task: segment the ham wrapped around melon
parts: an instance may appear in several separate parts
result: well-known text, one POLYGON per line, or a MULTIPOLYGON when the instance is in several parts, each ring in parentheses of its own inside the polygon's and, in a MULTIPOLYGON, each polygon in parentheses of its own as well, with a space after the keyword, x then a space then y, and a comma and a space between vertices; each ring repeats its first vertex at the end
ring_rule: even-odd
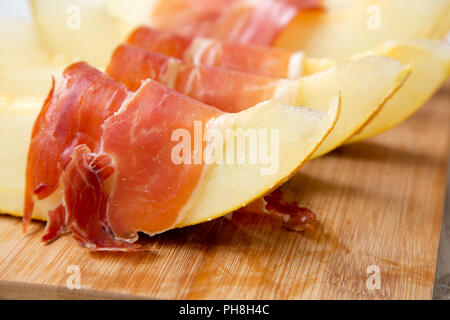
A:
POLYGON ((64 73, 63 80, 56 89, 52 90, 34 126, 28 157, 26 191, 25 222, 30 221, 36 201, 42 202, 58 193, 62 194, 55 207, 49 210, 49 220, 45 240, 52 240, 68 230, 82 246, 97 250, 128 250, 137 248, 132 242, 137 241, 137 232, 142 231, 151 234, 159 233, 171 228, 184 218, 189 200, 194 192, 205 168, 203 164, 177 165, 171 159, 172 142, 171 135, 174 130, 181 128, 193 132, 195 120, 206 126, 221 117, 223 112, 175 92, 154 81, 146 81, 136 93, 129 93, 125 86, 84 63, 78 63, 68 67, 64 73))
POLYGON ((27 160, 24 222, 26 226, 34 216, 48 221, 43 240, 51 241, 66 233, 71 233, 79 244, 91 250, 114 250, 127 251, 144 249, 136 244, 140 232, 153 235, 172 229, 211 220, 240 208, 277 187, 298 170, 314 152, 335 126, 340 110, 340 95, 329 101, 329 111, 325 113, 303 107, 286 106, 276 101, 265 101, 237 113, 228 113, 177 92, 152 79, 145 79, 135 91, 129 91, 126 85, 81 62, 69 66, 64 72, 61 82, 53 87, 34 125, 27 160), (180 148, 187 141, 180 136, 192 138, 193 142, 188 148, 180 148), (256 140, 238 140, 252 134, 256 133, 256 140), (235 152, 236 143, 244 148, 235 152), (218 154, 226 155, 226 162, 218 154), (298 147, 290 151, 293 143, 298 147), (270 151, 274 156, 264 155, 270 151), (231 163, 228 156, 231 149, 231 163))

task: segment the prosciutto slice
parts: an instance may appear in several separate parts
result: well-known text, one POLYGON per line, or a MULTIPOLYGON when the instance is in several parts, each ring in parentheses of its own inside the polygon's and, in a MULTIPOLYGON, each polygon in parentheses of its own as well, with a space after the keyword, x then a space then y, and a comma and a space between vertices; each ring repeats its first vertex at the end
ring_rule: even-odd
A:
POLYGON ((106 212, 113 231, 119 238, 136 239, 136 231, 144 231, 149 234, 156 234, 174 227, 185 215, 188 203, 203 172, 204 165, 195 161, 195 155, 204 147, 200 145, 193 151, 190 164, 181 165, 174 162, 171 157, 174 144, 171 139, 172 132, 181 128, 190 132, 194 138, 195 121, 201 123, 203 133, 208 125, 223 114, 220 110, 203 104, 171 90, 155 81, 147 81, 121 110, 104 123, 103 152, 111 157, 115 173, 106 212))
POLYGON ((235 113, 249 108, 263 101, 277 97, 277 88, 288 80, 262 76, 220 68, 189 64, 181 60, 173 58, 130 45, 121 45, 116 50, 107 69, 107 73, 116 80, 125 83, 130 90, 135 90, 140 87, 141 82, 149 78, 160 82, 177 91, 227 112, 235 113))
POLYGON ((302 75, 303 52, 294 52, 287 50, 262 45, 240 44, 229 43, 214 39, 198 37, 193 37, 183 36, 178 34, 146 27, 139 27, 128 38, 127 43, 169 56, 177 58, 193 64, 228 68, 229 69, 280 78, 296 79, 302 75))
MULTIPOLYGON (((147 81, 134 93, 130 93, 123 84, 115 81, 84 63, 78 63, 66 68, 61 84, 51 92, 35 124, 29 151, 26 187, 26 210, 25 224, 29 221, 35 204, 62 193, 62 198, 48 214, 49 218, 44 240, 53 240, 62 233, 70 231, 76 240, 83 246, 93 250, 138 250, 143 249, 134 244, 140 231, 150 234, 160 233, 175 226, 185 215, 193 195, 206 167, 201 163, 178 164, 172 161, 171 152, 174 145, 170 135, 177 129, 183 129, 193 134, 197 122, 203 130, 223 114, 220 110, 183 96, 154 81, 147 81)), ((197 153, 194 148, 193 159, 197 153)))
POLYGON ((27 161, 25 207, 24 220, 26 225, 31 219, 34 206, 34 200, 42 200, 53 194, 60 186, 60 176, 70 161, 75 147, 81 144, 86 144, 92 151, 98 151, 102 132, 101 125, 105 119, 117 111, 127 97, 128 91, 124 85, 115 81, 106 75, 84 63, 76 63, 66 68, 63 74, 63 79, 56 91, 53 86, 34 125, 27 161))
POLYGON ((236 0, 163 0, 155 10, 152 15, 153 26, 170 31, 175 31, 188 36, 201 36, 219 39, 235 43, 247 43, 271 45, 279 34, 298 14, 301 10, 321 8, 319 0, 262 0, 258 1, 236 0))

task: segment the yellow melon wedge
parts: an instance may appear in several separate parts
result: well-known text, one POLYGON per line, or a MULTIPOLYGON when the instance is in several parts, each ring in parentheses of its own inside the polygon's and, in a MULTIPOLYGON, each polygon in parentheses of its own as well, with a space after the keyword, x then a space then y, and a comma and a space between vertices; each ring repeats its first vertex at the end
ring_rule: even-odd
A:
POLYGON ((325 111, 320 109, 329 95, 336 91, 342 92, 343 102, 341 115, 335 127, 328 137, 320 146, 313 157, 316 158, 329 152, 340 146, 368 123, 382 111, 386 103, 401 87, 407 81, 411 68, 407 65, 403 65, 393 59, 380 56, 369 56, 351 61, 338 60, 327 71, 315 73, 310 76, 302 77, 298 80, 299 86, 296 104, 301 105, 308 105, 318 110, 325 111))
MULTIPOLYGON (((354 142, 369 138, 377 134, 385 131, 391 128, 405 120, 413 114, 440 88, 449 76, 450 72, 450 46, 442 41, 430 39, 418 39, 414 40, 394 40, 386 42, 385 44, 363 54, 354 55, 351 59, 357 60, 364 56, 381 55, 395 59, 403 64, 407 64, 411 66, 412 73, 405 83, 391 98, 387 100, 384 106, 378 114, 365 126, 347 142, 354 142)), ((327 70, 336 63, 334 59, 324 58, 309 58, 305 58, 303 67, 306 74, 314 74, 327 70)))
POLYGON ((411 64, 413 72, 402 88, 389 100, 379 114, 358 133, 348 141, 349 143, 363 140, 385 131, 404 121, 416 112, 442 85, 448 78, 450 74, 450 46, 442 42, 434 40, 411 40, 407 41, 390 41, 383 46, 371 52, 374 53, 382 53, 396 59, 401 62, 411 64))
POLYGON ((446 0, 432 0, 428 1, 418 0, 360 0, 356 1, 340 0, 328 1, 328 10, 318 11, 311 10, 301 12, 283 31, 275 42, 275 46, 293 50, 302 50, 311 57, 348 57, 371 49, 382 44, 387 40, 402 38, 435 38, 442 39, 448 31, 450 7, 450 2, 446 0))
MULTIPOLYGON (((269 139, 274 129, 278 134, 278 144, 267 144, 269 148, 276 148, 276 166, 274 172, 265 172, 272 164, 260 162, 254 163, 246 161, 242 164, 236 163, 216 163, 211 165, 187 214, 177 227, 199 223, 219 217, 243 206, 282 184, 306 162, 334 127, 339 116, 341 105, 340 95, 336 95, 331 101, 327 101, 327 112, 322 112, 305 107, 286 106, 276 100, 267 101, 240 113, 226 115, 222 121, 233 124, 231 135, 238 133, 236 137, 245 140, 248 130, 267 130, 269 139)), ((4 96, 0 100, 0 212, 18 216, 23 216, 23 205, 26 159, 32 126, 42 104, 43 98, 4 96)), ((33 219, 47 220, 47 213, 35 210, 33 219)), ((244 160, 250 157, 251 148, 245 148, 244 160)), ((228 142, 238 144, 237 140, 229 139, 225 145, 225 150, 229 149, 228 142)))
MULTIPOLYGON (((221 164, 213 165, 206 177, 198 197, 188 212, 187 216, 179 223, 178 227, 191 225, 217 218, 242 207, 276 188, 289 179, 310 157, 334 127, 339 116, 341 100, 339 95, 327 102, 329 111, 326 113, 303 107, 287 107, 274 100, 264 102, 255 107, 236 114, 228 115, 235 120, 235 128, 255 130, 275 130, 279 132, 279 159, 278 170, 273 174, 261 174, 262 166, 267 169, 267 165, 235 164, 221 164)), ((247 149, 246 159, 250 156, 247 149)))

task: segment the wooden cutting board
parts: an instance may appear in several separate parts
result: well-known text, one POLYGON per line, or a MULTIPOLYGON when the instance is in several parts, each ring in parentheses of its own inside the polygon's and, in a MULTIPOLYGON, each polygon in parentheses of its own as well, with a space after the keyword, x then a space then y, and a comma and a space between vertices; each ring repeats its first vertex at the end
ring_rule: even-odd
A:
POLYGON ((218 299, 222 298, 245 299, 373 299, 430 299, 432 294, 444 202, 450 141, 450 85, 446 86, 417 114, 405 123, 386 133, 368 141, 344 147, 328 156, 311 162, 286 185, 286 189, 303 204, 313 209, 321 223, 315 230, 299 233, 286 231, 278 218, 247 214, 235 214, 231 220, 223 218, 196 226, 173 231, 146 240, 151 249, 151 253, 91 253, 81 248, 68 236, 50 245, 40 242, 44 223, 34 223, 31 232, 25 236, 21 232, 21 219, 0 215, 0 298, 135 298, 218 299), (68 286, 76 286, 78 268, 81 289, 69 290, 68 286))

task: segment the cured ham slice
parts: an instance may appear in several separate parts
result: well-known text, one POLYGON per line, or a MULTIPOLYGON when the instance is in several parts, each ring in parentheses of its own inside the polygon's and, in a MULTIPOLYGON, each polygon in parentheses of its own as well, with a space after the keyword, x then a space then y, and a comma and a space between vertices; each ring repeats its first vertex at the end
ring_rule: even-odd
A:
POLYGON ((296 79, 302 75, 303 52, 295 52, 262 45, 240 44, 229 43, 214 39, 197 37, 195 38, 146 27, 139 27, 130 35, 127 41, 130 44, 169 56, 177 58, 193 64, 228 68, 234 70, 281 78, 285 78, 296 79))
POLYGON ((309 208, 299 205, 298 201, 288 201, 287 197, 281 188, 279 188, 274 191, 254 201, 248 205, 239 209, 235 212, 243 213, 262 214, 281 217, 283 220, 285 228, 291 231, 295 231, 299 232, 315 228, 318 222, 315 214, 309 208))
MULTIPOLYGON (((48 214, 48 223, 44 240, 52 241, 69 230, 80 244, 92 250, 137 250, 141 248, 131 243, 137 240, 137 232, 141 231, 151 234, 162 232, 175 226, 184 216, 206 166, 200 161, 180 165, 171 160, 172 143, 171 136, 174 130, 182 128, 193 134, 197 120, 201 124, 200 129, 205 130, 207 125, 224 115, 221 111, 177 93, 154 81, 148 81, 135 93, 129 93, 125 86, 84 63, 78 63, 66 68, 62 82, 57 89, 52 89, 34 126, 27 167, 25 225, 30 220, 35 202, 44 201, 61 192, 62 197, 48 214)), ((199 146, 195 146, 192 159, 203 146, 201 141, 199 146)))
MULTIPOLYGON (((137 90, 142 82, 148 78, 153 79, 166 85, 177 91, 227 112, 238 112, 249 108, 263 101, 277 97, 277 90, 284 80, 220 68, 189 64, 181 60, 173 58, 130 45, 121 45, 116 49, 106 72, 116 80, 125 83, 130 90, 137 90)), ((282 101, 288 103, 291 101, 282 101)))
POLYGON ((124 85, 113 80, 104 74, 90 67, 84 63, 78 63, 70 66, 63 72, 63 79, 57 90, 52 89, 34 125, 27 161, 27 176, 24 217, 25 225, 31 220, 35 200, 42 200, 55 193, 60 186, 60 176, 70 161, 75 147, 83 143, 94 151, 98 150, 102 131, 101 124, 122 105, 128 94, 127 89, 124 85))
POLYGON ((159 28, 191 36, 201 36, 219 39, 235 43, 247 43, 271 45, 279 34, 298 14, 301 10, 321 7, 319 0, 266 0, 256 1, 234 0, 201 0, 193 2, 189 0, 163 0, 155 9, 152 15, 152 24, 159 28))
POLYGON ((188 203, 202 174, 204 166, 202 161, 195 161, 196 154, 202 150, 202 144, 195 146, 190 164, 181 165, 172 161, 171 155, 174 144, 171 139, 172 132, 181 128, 190 132, 194 138, 195 121, 202 124, 201 131, 205 131, 207 126, 224 114, 219 110, 177 93, 153 80, 145 83, 121 110, 104 123, 103 152, 111 156, 115 173, 106 212, 113 231, 118 237, 134 240, 137 236, 136 231, 143 231, 150 234, 160 233, 175 226, 184 216, 188 207, 188 203))
MULTIPOLYGON (((72 160, 64 171, 62 179, 64 194, 64 207, 60 205, 60 215, 64 212, 65 221, 61 221, 60 217, 55 221, 55 217, 49 214, 48 224, 57 226, 59 222, 60 227, 71 231, 74 238, 79 244, 91 250, 98 250, 133 251, 141 249, 139 246, 123 241, 118 240, 114 235, 109 224, 106 214, 106 209, 108 201, 108 195, 104 189, 105 169, 110 167, 96 166, 95 156, 91 154, 91 150, 84 144, 75 148, 72 160)), ((45 236, 42 240, 47 240, 45 236)))

